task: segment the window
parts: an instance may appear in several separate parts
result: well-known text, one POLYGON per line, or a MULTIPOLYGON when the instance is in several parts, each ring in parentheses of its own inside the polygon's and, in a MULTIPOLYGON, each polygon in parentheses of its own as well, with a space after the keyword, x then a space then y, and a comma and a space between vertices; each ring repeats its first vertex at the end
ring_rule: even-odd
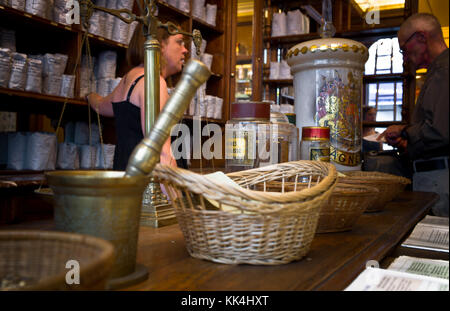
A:
POLYGON ((403 97, 403 82, 400 76, 397 81, 385 82, 376 78, 377 75, 394 75, 403 73, 403 59, 399 49, 398 38, 381 39, 374 43, 369 49, 369 58, 365 65, 365 76, 374 76, 373 82, 367 82, 365 86, 365 106, 375 107, 377 110, 376 122, 390 121, 402 121, 402 116, 401 112, 403 97))
POLYGON ((403 86, 403 81, 396 81, 394 82, 382 82, 370 83, 366 84, 366 94, 369 94, 366 97, 366 106, 373 107, 377 110, 376 120, 377 122, 390 121, 402 121, 401 108, 402 110, 403 86))
POLYGON ((396 38, 389 38, 385 39, 380 39, 369 48, 369 58, 365 65, 365 75, 384 74, 395 74, 403 72, 403 58, 401 52, 400 54, 398 39, 396 38))
MULTIPOLYGON (((370 46, 369 51, 369 58, 365 65, 365 99, 364 106, 368 107, 372 107, 376 109, 376 119, 371 121, 380 122, 402 122, 403 88, 403 80, 401 76, 403 72, 403 58, 400 52, 398 38, 385 38, 379 40, 370 46)), ((386 129, 382 127, 376 127, 374 131, 381 132, 386 129)), ((385 143, 382 149, 393 149, 385 143)))

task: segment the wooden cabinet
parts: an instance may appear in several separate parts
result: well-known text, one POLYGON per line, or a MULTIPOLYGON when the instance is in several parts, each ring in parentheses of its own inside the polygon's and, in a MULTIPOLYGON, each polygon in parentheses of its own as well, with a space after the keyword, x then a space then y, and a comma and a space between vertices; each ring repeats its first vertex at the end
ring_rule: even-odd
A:
MULTIPOLYGON (((231 45, 229 38, 228 38, 230 30, 228 26, 227 20, 229 12, 229 1, 221 0, 206 0, 204 4, 217 5, 216 25, 209 24, 203 19, 197 17, 193 14, 194 0, 189 0, 191 11, 185 12, 167 3, 160 0, 158 3, 158 13, 159 19, 163 22, 171 21, 176 23, 185 31, 191 32, 195 29, 200 30, 203 38, 207 43, 205 53, 213 55, 213 59, 211 68, 212 74, 207 83, 206 94, 221 97, 224 101, 222 115, 222 119, 211 119, 201 118, 206 121, 220 123, 225 123, 228 118, 228 112, 226 108, 226 104, 229 100, 228 86, 229 82, 227 78, 229 74, 228 62, 231 45)), ((191 50, 191 40, 185 40, 188 41, 187 48, 191 50)), ((191 56, 196 51, 190 51, 191 56)), ((192 119, 189 115, 186 119, 192 119)))
MULTIPOLYGON (((162 22, 171 21, 176 23, 182 27, 184 31, 192 32, 195 29, 200 30, 203 38, 207 43, 205 53, 213 55, 213 59, 211 69, 212 74, 207 82, 206 89, 206 95, 212 95, 223 99, 222 112, 222 118, 220 119, 201 117, 200 131, 207 124, 212 123, 219 124, 224 132, 224 126, 229 117, 230 89, 230 81, 231 67, 230 54, 233 50, 231 22, 232 1, 220 0, 206 0, 204 4, 217 5, 216 26, 209 24, 203 19, 196 17, 193 12, 194 6, 194 0, 190 0, 190 12, 184 12, 163 1, 158 1, 159 17, 162 22)), ((205 160, 202 153, 202 159, 190 159, 188 168, 224 167, 224 156, 220 159, 205 160)), ((193 124, 194 120, 199 118, 189 115, 185 115, 182 122, 188 125, 192 136, 195 127, 193 124)), ((202 136, 201 139, 202 143, 210 137, 202 136)), ((191 40, 189 40, 188 48, 191 49, 191 40)), ((197 146, 191 146, 191 158, 192 156, 192 150, 197 146)), ((191 50, 190 55, 196 52, 191 50)))
MULTIPOLYGON (((82 38, 84 34, 79 24, 67 25, 61 24, 45 18, 5 6, 0 6, 0 27, 15 31, 16 52, 31 55, 51 53, 59 53, 69 56, 64 74, 75 75, 74 98, 68 98, 41 93, 37 93, 0 87, 0 110, 17 112, 17 131, 53 131, 62 112, 63 104, 67 102, 62 121, 88 121, 86 102, 80 96, 80 66, 76 66, 78 57, 86 52, 82 45, 82 38), (50 119, 53 126, 33 126, 33 119, 38 119, 40 124, 50 124, 50 119)), ((96 56, 100 51, 112 50, 117 52, 117 67, 116 76, 121 77, 126 71, 126 63, 125 58, 127 46, 121 43, 91 34, 88 35, 92 55, 96 56)), ((106 143, 114 143, 115 139, 113 124, 109 118, 103 118, 106 143)))
MULTIPOLYGON (((69 55, 65 74, 74 74, 76 77, 74 98, 67 99, 63 97, 30 92, 0 87, 0 111, 6 111, 17 112, 17 131, 53 131, 62 112, 64 103, 67 103, 63 117, 63 121, 88 121, 88 107, 80 95, 80 67, 76 65, 79 54, 86 54, 85 47, 81 48, 84 33, 79 24, 65 25, 0 4, 0 27, 15 31, 17 52, 29 55, 34 54, 59 53, 69 55)), ((229 26, 230 2, 223 0, 208 0, 204 3, 217 5, 216 26, 211 25, 196 17, 192 14, 193 0, 189 0, 190 10, 185 12, 163 1, 157 1, 159 19, 163 22, 171 21, 177 24, 185 31, 192 32, 193 29, 199 29, 207 43, 206 52, 213 55, 212 69, 213 74, 207 82, 206 94, 223 98, 223 111, 221 119, 210 119, 202 118, 202 121, 219 123, 223 125, 228 120, 229 86, 229 78, 230 72, 229 61, 231 46, 229 35, 229 26)), ((126 55, 127 45, 94 35, 88 35, 92 55, 96 56, 101 52, 107 50, 117 51, 117 65, 116 76, 121 78, 129 69, 126 62, 126 55)), ((113 118, 101 118, 105 143, 115 143, 115 133, 113 118)), ((134 13, 140 15, 138 7, 134 2, 134 13)), ((186 123, 192 122, 192 116, 185 116, 186 123)), ((188 49, 190 49, 190 39, 186 39, 188 49)), ((92 122, 96 117, 91 110, 92 122)))
MULTIPOLYGON (((292 88, 293 80, 284 78, 274 78, 270 76, 271 63, 282 61, 290 48, 299 43, 320 38, 319 32, 322 9, 322 1, 295 1, 265 0, 254 0, 264 2, 264 29, 264 40, 265 61, 263 66, 262 97, 279 104, 284 103, 293 103, 292 97, 284 95, 292 92, 283 88, 292 88), (293 35, 289 34, 283 35, 273 35, 273 13, 288 12, 299 8, 303 14, 308 14, 310 22, 309 33, 293 35)), ((333 23, 336 29, 335 37, 342 38, 347 38, 361 42, 368 48, 379 39, 396 37, 401 24, 406 18, 417 11, 417 0, 406 0, 403 8, 392 9, 386 8, 381 8, 379 16, 379 22, 371 24, 366 21, 365 14, 354 1, 345 0, 332 1, 333 23)), ((406 65, 404 72, 393 75, 372 75, 364 77, 364 84, 376 81, 403 81, 402 123, 409 122, 411 112, 414 105, 414 75, 408 72, 406 65)), ((376 126, 382 127, 401 123, 394 120, 387 122, 364 122, 363 126, 371 127, 376 126)), ((365 87, 364 93, 368 92, 365 87)))
MULTIPOLYGON (((277 104, 288 103, 293 104, 292 97, 286 94, 292 92, 293 82, 292 78, 285 75, 281 76, 277 74, 279 68, 272 68, 272 75, 270 67, 279 66, 285 58, 287 51, 293 46, 298 43, 319 38, 318 31, 319 24, 314 19, 309 17, 303 7, 308 2, 302 1, 290 1, 289 3, 281 1, 264 0, 264 31, 263 44, 266 56, 263 66, 263 75, 262 86, 263 98, 270 100, 277 104), (301 29, 299 34, 292 34, 287 30, 283 33, 273 29, 273 24, 274 14, 280 13, 284 13, 299 9, 306 18, 309 19, 307 28, 301 29), (289 92, 284 88, 290 88, 289 92)), ((321 3, 315 3, 314 8, 320 11, 321 3)))

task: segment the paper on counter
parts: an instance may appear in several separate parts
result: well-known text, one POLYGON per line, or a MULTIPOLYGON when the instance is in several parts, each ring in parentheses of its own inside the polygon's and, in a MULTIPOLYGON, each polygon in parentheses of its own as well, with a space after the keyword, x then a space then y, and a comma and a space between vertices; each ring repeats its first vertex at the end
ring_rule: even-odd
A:
POLYGON ((368 267, 344 290, 347 291, 449 291, 449 285, 448 280, 440 278, 431 277, 415 274, 390 270, 368 267))
POLYGON ((430 250, 444 252, 449 252, 449 225, 448 218, 444 217, 430 216, 426 216, 422 221, 418 223, 409 237, 403 242, 402 246, 406 247, 430 250))
POLYGON ((386 141, 385 137, 381 137, 383 138, 381 140, 377 140, 381 134, 382 133, 376 133, 374 134, 373 134, 363 137, 363 139, 368 141, 382 143, 380 142, 385 143, 386 141))
POLYGON ((439 260, 423 258, 419 258, 407 256, 400 256, 394 260, 388 268, 388 270, 394 270, 409 273, 441 278, 449 280, 449 262, 444 260, 439 260))
POLYGON ((438 226, 444 228, 449 228, 449 218, 447 217, 443 217, 427 215, 425 217, 420 223, 424 225, 438 226))

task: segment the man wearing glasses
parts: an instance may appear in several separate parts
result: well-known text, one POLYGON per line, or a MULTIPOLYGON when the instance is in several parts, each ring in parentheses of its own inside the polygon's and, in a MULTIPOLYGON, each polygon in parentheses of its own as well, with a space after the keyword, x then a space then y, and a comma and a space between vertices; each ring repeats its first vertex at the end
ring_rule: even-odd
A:
POLYGON ((440 23, 433 15, 421 13, 410 16, 402 25, 398 33, 399 44, 405 61, 409 60, 416 69, 427 68, 426 79, 418 97, 410 125, 394 125, 389 127, 380 135, 379 139, 385 138, 387 143, 406 153, 409 159, 413 161, 413 191, 426 191, 437 192, 440 196, 440 201, 431 209, 434 215, 448 217, 449 209, 449 176, 448 172, 449 142, 449 51, 444 41, 440 23))

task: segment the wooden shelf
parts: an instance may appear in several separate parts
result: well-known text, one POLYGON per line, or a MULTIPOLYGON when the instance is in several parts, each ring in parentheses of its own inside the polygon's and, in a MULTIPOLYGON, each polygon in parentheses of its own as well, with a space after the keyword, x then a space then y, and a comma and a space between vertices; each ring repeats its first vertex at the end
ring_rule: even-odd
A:
MULTIPOLYGON (((88 37, 90 41, 90 45, 91 44, 99 45, 106 48, 110 48, 121 49, 126 50, 129 46, 103 37, 88 33, 88 37)), ((84 35, 84 32, 81 33, 84 35)))
POLYGON ((397 36, 397 33, 401 26, 393 26, 391 27, 375 27, 371 28, 363 27, 353 27, 350 31, 340 32, 336 33, 335 37, 350 38, 358 41, 362 40, 366 40, 369 38, 374 41, 375 41, 381 38, 385 38, 390 36, 395 37, 397 36))
POLYGON ((363 78, 364 82, 376 82, 383 81, 381 82, 398 81, 399 79, 414 78, 414 76, 405 74, 403 73, 400 73, 396 74, 389 74, 369 75, 365 75, 363 78))
POLYGON ((77 32, 81 31, 76 26, 68 25, 61 24, 45 18, 22 11, 9 7, 3 6, 5 5, 0 5, 0 13, 3 19, 7 19, 9 23, 11 21, 16 21, 9 25, 12 29, 15 25, 14 24, 25 22, 25 23, 32 22, 34 26, 39 25, 40 27, 44 27, 63 30, 64 31, 77 32))
POLYGON ((190 14, 189 12, 185 12, 169 4, 159 0, 157 2, 158 5, 159 15, 170 15, 177 18, 182 18, 186 19, 186 20, 190 18, 190 14))
POLYGON ((210 79, 211 78, 219 79, 223 78, 223 75, 218 73, 211 73, 210 79))
POLYGON ((274 85, 292 85, 293 83, 293 79, 279 79, 275 80, 271 79, 264 79, 264 83, 274 85))
MULTIPOLYGON (((350 31, 341 32, 337 32, 334 37, 337 38, 350 38, 356 40, 360 38, 366 38, 370 37, 374 40, 379 37, 379 38, 383 38, 391 36, 396 36, 399 29, 399 27, 389 27, 365 28, 359 27, 361 28, 355 28, 350 31)), ((271 45, 276 44, 290 44, 294 45, 302 42, 316 39, 320 39, 320 35, 317 33, 308 33, 310 34, 291 35, 275 37, 265 37, 263 42, 269 42, 271 45)))
POLYGON ((265 37, 263 41, 268 42, 272 45, 275 44, 294 44, 306 41, 317 39, 321 38, 320 37, 318 33, 309 33, 307 34, 293 35, 274 37, 265 37))
POLYGON ((192 18, 193 24, 192 29, 201 28, 199 29, 201 32, 203 37, 207 37, 211 34, 218 35, 223 35, 224 31, 216 26, 209 24, 202 20, 195 17, 192 18))
MULTIPOLYGON (((7 96, 23 98, 27 98, 42 102, 49 102, 64 103, 66 100, 66 98, 64 97, 49 95, 38 93, 24 91, 5 88, 0 87, 0 96, 7 96)), ((82 105, 86 106, 87 105, 85 101, 80 99, 69 98, 71 99, 67 99, 67 104, 78 105, 82 105)), ((3 104, 3 99, 2 102, 3 104)))
POLYGON ((252 56, 244 55, 237 55, 236 58, 236 64, 241 64, 239 65, 246 64, 251 64, 252 62, 252 56))
MULTIPOLYGON (((8 7, 2 6, 0 4, 0 15, 7 21, 10 28, 14 28, 17 26, 24 27, 24 23, 27 24, 31 23, 33 28, 37 27, 44 31, 49 30, 58 31, 58 30, 64 33, 68 31, 74 34, 79 34, 83 35, 85 32, 82 30, 80 25, 66 25, 35 15, 8 7)), ((124 44, 99 36, 89 33, 88 36, 91 41, 95 44, 99 44, 109 48, 117 48, 126 49, 128 46, 124 44)))

